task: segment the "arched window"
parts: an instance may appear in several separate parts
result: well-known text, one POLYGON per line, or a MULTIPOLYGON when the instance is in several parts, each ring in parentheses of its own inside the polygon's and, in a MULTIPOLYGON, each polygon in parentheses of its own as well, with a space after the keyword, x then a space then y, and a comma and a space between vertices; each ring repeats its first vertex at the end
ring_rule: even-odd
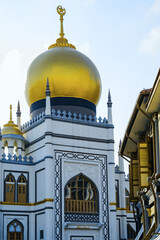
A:
POLYGON ((8 143, 7 140, 4 144, 4 153, 6 156, 7 159, 8 155, 8 143))
POLYGON ((8 234, 8 240, 23 240, 23 226, 19 221, 15 220, 12 221, 12 222, 8 224, 7 230, 8 234))
POLYGON ((98 213, 98 209, 97 192, 95 185, 88 179, 82 175, 80 175, 73 178, 66 184, 65 189, 65 212, 84 213, 98 213))
POLYGON ((8 174, 5 180, 5 201, 8 202, 14 202, 15 200, 15 180, 14 176, 10 173, 11 174, 8 174))
POLYGON ((27 202, 27 181, 24 175, 23 174, 18 178, 17 185, 18 183, 18 189, 17 187, 18 191, 18 202, 25 203, 27 202))
POLYGON ((15 140, 13 150, 13 155, 16 155, 17 157, 17 142, 15 140))

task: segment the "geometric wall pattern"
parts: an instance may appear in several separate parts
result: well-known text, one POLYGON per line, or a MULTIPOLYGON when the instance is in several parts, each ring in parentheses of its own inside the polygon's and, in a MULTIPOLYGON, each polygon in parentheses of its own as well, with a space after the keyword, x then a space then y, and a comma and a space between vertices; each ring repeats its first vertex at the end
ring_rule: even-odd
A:
MULTIPOLYGON (((55 205, 55 240, 62 240, 62 225, 61 227, 62 219, 62 203, 63 199, 62 199, 61 178, 61 165, 62 159, 76 160, 77 158, 78 160, 95 161, 100 162, 101 168, 101 172, 102 180, 101 185, 102 187, 101 192, 99 189, 99 193, 101 193, 101 196, 102 202, 100 203, 102 207, 103 217, 102 215, 103 229, 103 240, 108 240, 108 199, 108 181, 107 176, 108 178, 107 167, 107 157, 104 155, 98 155, 82 153, 56 151, 55 153, 55 205)), ((83 213, 80 217, 80 213, 78 215, 79 221, 89 222, 93 222, 93 217, 89 217, 88 213, 85 218, 83 213)), ((71 216, 72 214, 67 214, 65 217, 65 221, 73 219, 74 222, 75 216, 71 216)), ((99 221, 99 217, 95 216, 95 222, 99 221)))

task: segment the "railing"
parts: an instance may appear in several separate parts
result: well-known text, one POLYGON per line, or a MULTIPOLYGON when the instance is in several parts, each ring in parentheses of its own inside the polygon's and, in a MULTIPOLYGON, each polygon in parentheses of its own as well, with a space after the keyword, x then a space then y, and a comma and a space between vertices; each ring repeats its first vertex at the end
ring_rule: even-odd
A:
POLYGON ((65 212, 70 212, 87 213, 97 213, 97 202, 95 201, 78 200, 71 200, 65 199, 65 212))
POLYGON ((21 128, 22 131, 28 129, 30 127, 35 126, 35 124, 36 124, 42 120, 44 119, 45 113, 46 112, 43 112, 41 113, 36 116, 31 120, 22 125, 21 128))
POLYGON ((74 121, 87 124, 93 124, 94 126, 94 124, 98 125, 96 124, 103 125, 107 125, 108 123, 107 119, 105 118, 101 119, 103 118, 99 117, 98 120, 96 116, 89 115, 83 114, 85 115, 75 113, 75 112, 73 113, 64 111, 60 111, 60 110, 55 111, 55 109, 52 109, 52 116, 56 119, 61 119, 68 120, 74 122, 74 121))
POLYGON ((32 164, 33 162, 33 158, 30 156, 28 156, 24 155, 26 156, 19 155, 17 156, 16 154, 10 155, 12 154, 4 154, 6 153, 2 154, 2 161, 10 162, 14 162, 28 164, 32 164))
MULTIPOLYGON (((74 113, 63 111, 52 109, 51 117, 52 115, 53 119, 62 120, 70 122, 75 122, 83 124, 91 125, 95 125, 102 126, 107 127, 105 126, 113 127, 113 125, 111 126, 108 125, 108 121, 105 117, 103 118, 99 117, 98 119, 96 116, 89 115, 83 114, 85 115, 74 113)), ((31 127, 36 125, 37 124, 45 118, 45 112, 43 112, 39 114, 31 120, 27 122, 21 126, 21 130, 24 131, 31 127)))

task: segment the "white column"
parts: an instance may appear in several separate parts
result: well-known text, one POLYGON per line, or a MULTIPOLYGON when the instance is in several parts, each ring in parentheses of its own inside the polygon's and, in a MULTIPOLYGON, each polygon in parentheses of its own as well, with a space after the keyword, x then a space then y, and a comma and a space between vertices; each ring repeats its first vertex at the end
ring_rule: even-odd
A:
POLYGON ((52 119, 48 117, 45 120, 46 129, 45 134, 46 134, 45 139, 45 197, 46 201, 45 206, 46 210, 45 211, 45 239, 49 239, 53 240, 54 238, 53 218, 53 202, 48 201, 48 199, 52 199, 54 198, 53 194, 54 186, 54 167, 53 152, 54 154, 52 143, 52 136, 48 133, 51 132, 51 125, 52 119))
POLYGON ((35 231, 37 230, 37 226, 35 226, 35 213, 31 213, 29 216, 29 231, 30 229, 29 235, 29 239, 35 239, 35 231))
POLYGON ((13 147, 14 141, 11 139, 7 139, 8 143, 8 154, 11 154, 12 157, 13 154, 13 147))
MULTIPOLYGON (((114 143, 110 143, 108 149, 109 150, 107 154, 108 170, 108 195, 109 213, 109 230, 110 240, 118 240, 117 235, 118 237, 118 233, 116 223, 116 204, 115 185, 115 170, 114 153, 114 143)), ((107 139, 114 140, 113 128, 109 128, 111 129, 108 129, 108 134, 107 139)))
POLYGON ((108 194, 109 210, 109 230, 110 240, 117 240, 117 236, 118 232, 116 228, 116 207, 115 202, 116 204, 115 187, 115 170, 114 157, 114 153, 109 151, 107 157, 108 155, 108 192, 109 190, 108 194))
MULTIPOLYGON (((126 208, 125 193, 125 179, 124 164, 124 160, 119 154, 118 158, 119 156, 119 171, 120 169, 119 178, 119 192, 120 208, 123 209, 120 214, 124 216, 126 215, 126 210, 123 210, 126 208)), ((120 224, 121 232, 120 230, 121 234, 120 239, 127 239, 127 218, 125 217, 121 217, 120 220, 120 224)))

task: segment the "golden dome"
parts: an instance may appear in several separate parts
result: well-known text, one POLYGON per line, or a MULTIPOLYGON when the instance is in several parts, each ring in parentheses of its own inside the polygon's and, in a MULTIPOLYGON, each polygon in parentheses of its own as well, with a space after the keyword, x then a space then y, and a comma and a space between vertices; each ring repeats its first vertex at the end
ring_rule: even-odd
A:
POLYGON ((6 124, 5 124, 2 130, 2 135, 7 134, 11 134, 22 135, 22 133, 20 129, 19 130, 18 125, 14 124, 14 122, 10 122, 10 121, 6 124))
POLYGON ((74 45, 70 44, 66 38, 64 38, 63 25, 63 17, 67 11, 60 6, 58 6, 57 11, 60 16, 61 27, 60 30, 60 38, 57 39, 55 44, 51 45, 48 50, 38 56, 31 64, 28 71, 25 93, 27 101, 30 106, 34 103, 40 100, 45 99, 46 82, 48 77, 50 86, 51 94, 51 98, 60 97, 66 97, 82 99, 87 100, 94 104, 97 104, 100 96, 101 88, 101 84, 99 72, 94 64, 88 57, 76 50, 74 45))
POLYGON ((4 125, 1 133, 2 135, 9 134, 22 135, 22 133, 18 126, 18 125, 15 124, 12 120, 12 107, 10 104, 10 119, 7 124, 4 125))
POLYGON ((98 71, 96 67, 93 63, 88 57, 76 50, 72 48, 68 47, 55 47, 51 48, 37 57, 31 64, 29 68, 28 73, 25 92, 27 101, 29 105, 37 101, 45 98, 46 83, 47 77, 49 80, 51 93, 51 97, 68 97, 81 98, 89 101, 95 104, 97 104, 100 95, 101 87, 100 76, 98 71))

